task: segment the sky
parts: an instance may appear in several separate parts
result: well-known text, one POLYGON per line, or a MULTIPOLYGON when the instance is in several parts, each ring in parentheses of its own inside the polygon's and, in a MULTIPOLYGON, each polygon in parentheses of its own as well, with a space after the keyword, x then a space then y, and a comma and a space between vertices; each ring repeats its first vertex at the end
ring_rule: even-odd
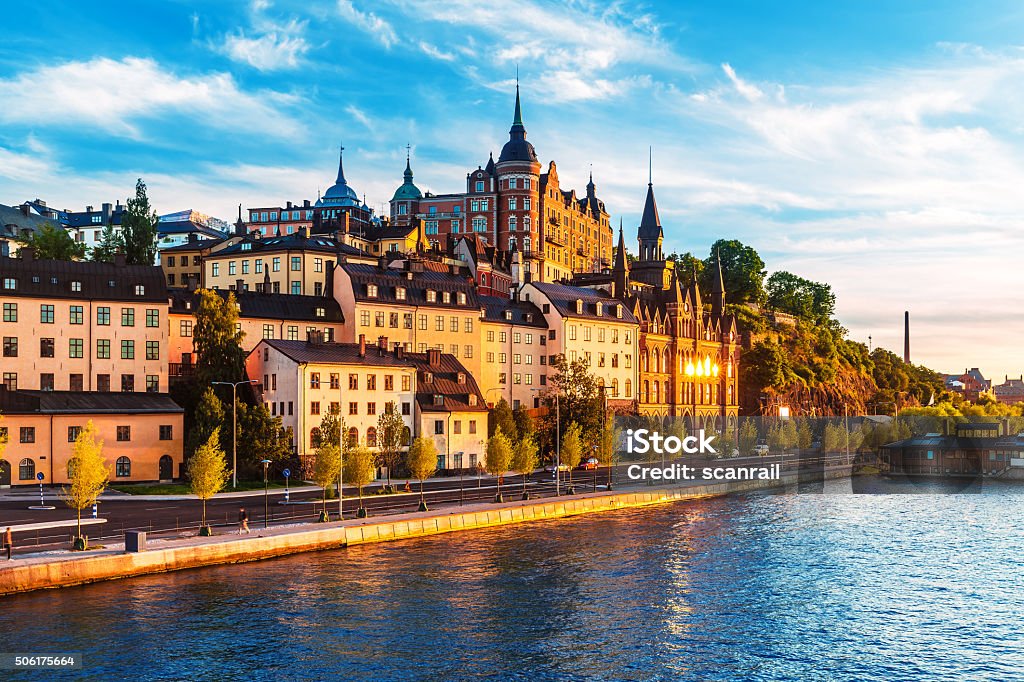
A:
POLYGON ((946 373, 976 366, 997 382, 1024 372, 1024 15, 1020 2, 882 1, 616 3, 460 0, 125 2, 59 2, 37 0, 5 6, 6 31, 0 54, 0 203, 13 204, 38 197, 61 209, 126 199, 141 176, 160 214, 190 208, 232 221, 242 207, 313 199, 334 182, 339 144, 344 142, 347 180, 378 211, 401 183, 408 143, 417 186, 433 192, 463 191, 466 173, 480 165, 507 140, 518 68, 527 131, 543 164, 556 160, 562 185, 582 192, 590 171, 613 220, 635 236, 648 181, 648 150, 653 147, 653 178, 668 250, 706 255, 717 238, 738 239, 758 250, 770 271, 785 270, 833 285, 839 318, 856 340, 902 353, 904 309, 911 313, 912 360, 946 373))

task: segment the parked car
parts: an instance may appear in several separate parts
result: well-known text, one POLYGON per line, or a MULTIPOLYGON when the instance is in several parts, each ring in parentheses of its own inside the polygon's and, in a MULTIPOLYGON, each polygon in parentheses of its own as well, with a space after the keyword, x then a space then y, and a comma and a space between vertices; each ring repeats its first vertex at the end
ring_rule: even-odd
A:
POLYGON ((597 470, 599 463, 597 459, 592 457, 585 460, 578 465, 578 469, 585 470, 597 470))
MULTIPOLYGON (((558 470, 564 472, 569 471, 570 468, 569 465, 563 463, 558 465, 558 470)), ((547 464, 544 469, 547 472, 554 472, 556 468, 554 464, 547 464)))
POLYGON ((769 453, 769 446, 766 444, 756 444, 753 450, 753 454, 760 456, 767 456, 769 453))

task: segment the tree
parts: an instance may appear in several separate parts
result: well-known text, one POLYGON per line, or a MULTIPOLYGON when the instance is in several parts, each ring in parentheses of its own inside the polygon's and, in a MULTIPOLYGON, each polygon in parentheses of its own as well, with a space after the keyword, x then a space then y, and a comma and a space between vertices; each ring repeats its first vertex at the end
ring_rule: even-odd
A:
POLYGON ((392 472, 398 465, 402 447, 405 442, 405 424, 396 405, 393 401, 386 404, 384 412, 378 417, 377 436, 377 445, 378 451, 377 455, 379 466, 385 467, 387 474, 387 490, 392 492, 391 478, 392 472))
POLYGON ((517 430, 513 412, 508 402, 502 397, 490 412, 488 422, 489 436, 493 436, 499 428, 508 438, 517 438, 517 430))
POLYGON ((86 256, 87 246, 73 238, 62 228, 46 223, 39 229, 19 240, 23 247, 33 248, 35 252, 34 258, 66 261, 81 260, 86 256))
POLYGON ((196 355, 195 374, 196 382, 200 385, 208 385, 214 381, 237 381, 243 376, 245 355, 242 345, 244 334, 236 328, 238 321, 238 311, 233 292, 224 299, 216 291, 205 289, 198 292, 199 302, 195 311, 195 324, 193 330, 193 344, 196 355))
POLYGON ((583 451, 581 438, 582 430, 579 424, 574 421, 571 422, 563 435, 560 452, 560 459, 562 463, 567 465, 569 474, 568 484, 570 491, 572 486, 572 469, 577 466, 581 460, 583 451))
MULTIPOLYGON (((712 245, 709 258, 704 261, 704 272, 707 277, 716 272, 716 260, 720 257, 724 287, 728 298, 732 303, 748 303, 763 304, 765 299, 764 281, 766 273, 764 262, 753 248, 746 246, 737 240, 718 240, 712 245)), ((701 285, 706 292, 710 290, 711 282, 707 281, 701 285)))
MULTIPOLYGON (((320 443, 316 446, 312 477, 314 482, 322 488, 322 495, 323 507, 320 517, 320 521, 325 522, 329 520, 327 509, 327 489, 338 481, 342 468, 342 458, 338 442, 320 438, 320 443)), ((341 490, 338 490, 339 497, 343 494, 341 490)))
POLYGON ((374 463, 374 454, 365 445, 357 444, 356 446, 349 448, 345 456, 344 465, 344 478, 346 482, 356 486, 358 491, 359 506, 356 517, 363 518, 368 515, 362 504, 362 488, 374 479, 375 472, 374 463))
POLYGON ((806 450, 810 449, 813 443, 813 433, 809 421, 805 419, 801 419, 797 428, 797 441, 798 447, 802 450, 806 450))
POLYGON ((238 455, 240 462, 253 472, 258 470, 261 462, 265 459, 278 464, 285 462, 292 457, 292 448, 293 434, 291 428, 283 427, 281 417, 272 415, 264 402, 251 405, 239 401, 238 407, 238 455))
POLYGON ((90 419, 76 437, 68 464, 70 486, 62 489, 62 496, 67 505, 77 511, 77 533, 74 543, 74 550, 86 550, 86 539, 82 536, 81 523, 81 513, 83 509, 96 503, 109 481, 110 470, 103 457, 103 441, 97 439, 97 430, 90 419))
MULTIPOLYGON (((596 440, 602 427, 604 416, 603 401, 596 377, 590 373, 587 361, 583 357, 571 362, 563 355, 558 355, 552 365, 556 372, 548 378, 553 388, 544 398, 550 415, 555 413, 556 403, 561 411, 560 420, 563 425, 571 421, 577 422, 581 430, 581 437, 591 440, 596 440), (557 402, 554 394, 558 395, 557 402)), ((549 430, 554 431, 552 423, 549 430)))
POLYGON ((528 499, 526 488, 528 477, 537 467, 539 459, 538 447, 532 435, 527 435, 519 440, 515 446, 511 466, 511 468, 522 475, 523 479, 523 500, 528 499))
POLYGON ((739 441, 738 448, 741 454, 748 456, 753 454, 759 436, 757 427, 752 420, 748 419, 740 426, 739 433, 739 441))
MULTIPOLYGON (((535 430, 535 426, 534 421, 526 408, 521 405, 513 410, 512 413, 515 429, 516 438, 520 441, 534 434, 535 430)), ((505 432, 511 438, 511 433, 505 432)))
POLYGON ((420 511, 427 511, 423 490, 424 480, 435 473, 437 464, 437 451, 434 442, 428 438, 421 436, 415 439, 409 449, 407 456, 407 465, 412 476, 420 481, 420 511))
POLYGON ((230 471, 225 454, 219 443, 219 429, 215 429, 209 436, 206 441, 193 452, 188 463, 188 474, 191 490, 202 503, 202 517, 200 534, 205 536, 212 535, 212 529, 206 524, 206 503, 225 486, 230 477, 230 471))
POLYGON ((497 488, 496 501, 502 501, 501 488, 501 476, 510 469, 512 462, 512 447, 509 439, 499 427, 487 442, 485 457, 485 467, 487 472, 497 477, 497 488))
POLYGON ((90 259, 94 262, 113 262, 116 254, 124 251, 124 244, 120 234, 116 231, 112 224, 108 223, 102 229, 100 242, 90 250, 90 259))
MULTIPOLYGON (((612 486, 612 470, 615 464, 618 454, 617 447, 620 437, 619 430, 615 428, 613 416, 609 416, 606 421, 601 436, 596 454, 599 464, 608 468, 608 489, 610 490, 612 486)), ((682 422, 681 418, 677 421, 682 422)))
POLYGON ((191 429, 188 439, 187 452, 191 454, 209 440, 211 434, 219 431, 225 422, 226 411, 222 402, 217 396, 212 386, 207 386, 201 395, 193 416, 191 429))
POLYGON ((121 238, 123 243, 126 262, 130 264, 151 265, 156 262, 157 254, 158 217, 152 209, 148 198, 146 185, 141 178, 137 180, 135 198, 128 198, 121 220, 121 238))
POLYGON ((836 298, 829 285, 808 280, 785 271, 777 271, 767 279, 766 300, 768 307, 811 321, 821 323, 826 322, 834 315, 836 298))

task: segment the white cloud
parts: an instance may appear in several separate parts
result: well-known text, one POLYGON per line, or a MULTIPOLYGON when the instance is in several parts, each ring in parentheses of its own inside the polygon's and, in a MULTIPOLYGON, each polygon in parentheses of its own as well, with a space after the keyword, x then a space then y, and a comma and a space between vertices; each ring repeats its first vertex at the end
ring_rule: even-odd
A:
POLYGON ((269 71, 294 68, 299 65, 299 58, 309 50, 309 45, 300 34, 305 30, 305 22, 292 21, 285 25, 272 27, 260 34, 247 37, 243 31, 225 37, 222 51, 235 61, 248 64, 261 71, 269 71))
POLYGON ((452 61, 457 57, 451 53, 443 51, 424 41, 420 41, 419 46, 424 53, 433 58, 443 61, 452 61))
POLYGON ((364 111, 354 105, 350 105, 345 109, 349 114, 370 131, 373 132, 375 128, 373 121, 370 118, 364 111))
POLYGON ((364 12, 356 8, 352 0, 338 0, 338 11, 342 18, 371 35, 386 48, 390 48, 398 42, 397 34, 390 23, 373 12, 364 12))
POLYGON ((295 101, 292 96, 266 91, 251 93, 241 90, 231 75, 226 73, 212 73, 195 76, 179 76, 149 58, 126 57, 119 60, 100 57, 88 61, 73 61, 51 66, 43 66, 8 79, 0 80, 0 99, 6 103, 0 110, 0 121, 10 124, 96 127, 116 135, 138 138, 142 135, 138 124, 143 120, 175 115, 184 116, 212 127, 248 131, 262 131, 284 136, 295 136, 300 126, 281 109, 295 101))

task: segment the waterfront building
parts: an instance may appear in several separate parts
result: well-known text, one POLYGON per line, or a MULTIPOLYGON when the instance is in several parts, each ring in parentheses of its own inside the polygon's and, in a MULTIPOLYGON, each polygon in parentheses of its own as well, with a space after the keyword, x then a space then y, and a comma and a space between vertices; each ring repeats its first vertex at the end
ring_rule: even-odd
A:
MULTIPOLYGON (((263 339, 303 340, 311 333, 319 333, 328 342, 341 338, 344 327, 344 319, 337 301, 329 296, 315 296, 276 294, 265 291, 214 290, 223 298, 234 295, 239 317, 236 328, 243 333, 242 348, 248 353, 263 339)), ((171 382, 193 376, 195 355, 193 335, 198 297, 197 291, 175 290, 170 292, 168 354, 169 360, 169 377, 171 382)))
POLYGON ((2 380, 9 390, 24 389, 66 391, 163 392, 167 390, 168 299, 161 268, 149 265, 126 265, 121 255, 112 263, 38 260, 31 248, 21 248, 20 258, 0 257, 0 300, 3 310, 0 333, 3 339, 2 380))
POLYGON ((1013 434, 1008 420, 998 422, 945 424, 943 432, 926 434, 884 445, 883 450, 890 466, 890 472, 914 475, 937 476, 1002 476, 1009 478, 1024 479, 1024 434, 1013 434))
POLYGON ((75 440, 83 427, 91 420, 103 445, 103 454, 109 465, 111 482, 129 482, 167 480, 182 476, 184 435, 183 426, 183 410, 165 394, 137 394, 67 391, 9 390, 0 385, 0 412, 5 416, 0 425, 0 436, 7 436, 7 446, 0 459, 0 487, 38 485, 37 474, 42 472, 46 485, 69 484, 68 466, 75 440))
POLYGON ((406 444, 421 434, 433 439, 438 449, 438 465, 440 469, 452 468, 454 461, 468 467, 480 461, 486 430, 486 407, 472 374, 455 358, 432 348, 425 353, 407 353, 401 343, 389 349, 387 339, 381 338, 377 344, 367 344, 365 335, 361 335, 357 343, 326 343, 316 334, 311 334, 306 341, 262 340, 248 356, 246 363, 247 375, 258 383, 257 392, 273 414, 281 417, 283 425, 294 430, 296 453, 308 464, 312 461, 323 415, 340 410, 347 439, 377 449, 377 421, 392 402, 408 429, 406 444))
POLYGON ((1024 374, 1018 379, 1011 379, 1006 375, 1004 383, 993 387, 992 391, 997 401, 1009 405, 1024 403, 1024 374))
POLYGON ((520 407, 533 408, 539 407, 541 394, 548 389, 547 376, 549 348, 547 344, 548 329, 546 320, 540 309, 531 302, 495 296, 478 296, 481 309, 482 362, 477 380, 488 404, 493 406, 503 398, 514 408, 520 407))

